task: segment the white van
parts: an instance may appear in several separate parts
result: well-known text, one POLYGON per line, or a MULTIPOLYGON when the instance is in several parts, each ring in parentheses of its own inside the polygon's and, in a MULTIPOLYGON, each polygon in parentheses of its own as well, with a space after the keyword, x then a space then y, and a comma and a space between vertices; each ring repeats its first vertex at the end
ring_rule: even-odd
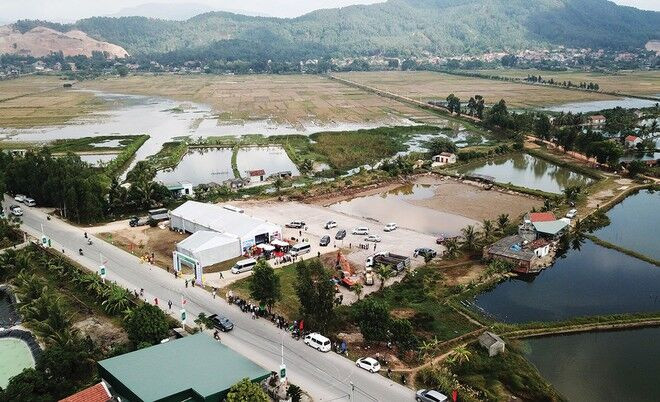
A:
POLYGON ((311 247, 309 243, 298 243, 293 246, 292 247, 289 253, 293 256, 296 256, 308 253, 311 251, 311 247))
POLYGON ((23 201, 26 206, 31 207, 35 207, 36 205, 36 201, 34 199, 30 198, 25 198, 24 201, 23 201))
POLYGON ((368 235, 369 233, 369 229, 366 227, 356 227, 352 232, 352 234, 357 235, 368 235))
POLYGON ((244 272, 246 272, 252 270, 257 263, 258 262, 254 259, 250 258, 250 259, 241 260, 237 262, 236 263, 231 269, 232 274, 238 274, 244 272))
POLYGON ((317 333, 312 333, 304 337, 304 343, 311 347, 316 349, 322 352, 329 352, 331 349, 331 342, 328 338, 321 335, 317 333))

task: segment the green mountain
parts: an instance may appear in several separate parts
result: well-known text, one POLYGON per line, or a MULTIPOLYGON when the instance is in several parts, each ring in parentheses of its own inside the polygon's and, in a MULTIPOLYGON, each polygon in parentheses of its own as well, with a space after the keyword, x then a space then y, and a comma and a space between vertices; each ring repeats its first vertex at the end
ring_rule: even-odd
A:
MULTIPOLYGON (((241 52, 244 57, 291 58, 380 54, 405 56, 425 52, 446 55, 535 48, 551 45, 616 49, 641 48, 648 40, 660 38, 660 13, 619 6, 607 0, 390 0, 384 3, 316 11, 297 18, 287 19, 252 17, 224 12, 205 13, 184 21, 171 21, 134 17, 111 18, 98 17, 81 20, 72 25, 61 26, 61 30, 77 28, 97 39, 120 45, 133 55, 140 55, 171 52, 183 58, 203 54, 222 57, 241 52)), ((36 22, 19 21, 19 30, 27 29, 36 22)))

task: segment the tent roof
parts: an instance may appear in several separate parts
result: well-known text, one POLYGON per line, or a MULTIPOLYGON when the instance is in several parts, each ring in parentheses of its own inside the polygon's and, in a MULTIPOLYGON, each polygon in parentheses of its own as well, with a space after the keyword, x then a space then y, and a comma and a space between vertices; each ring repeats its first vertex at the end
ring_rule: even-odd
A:
POLYGON ((215 204, 203 203, 195 201, 188 201, 183 204, 171 212, 171 216, 179 217, 196 224, 217 232, 233 234, 240 237, 255 233, 256 234, 267 232, 281 231, 281 227, 277 225, 258 218, 252 217, 244 213, 241 213, 226 209, 219 205, 215 204))
POLYGON ((103 379, 111 383, 118 382, 143 401, 155 401, 177 394, 197 395, 207 398, 228 389, 243 378, 254 380, 263 379, 269 375, 269 371, 259 366, 203 333, 200 333, 108 359, 98 362, 103 379))
POLYGON ((187 238, 177 244, 177 248, 184 249, 194 253, 204 250, 217 247, 224 245, 233 243, 238 241, 237 237, 233 235, 225 233, 221 233, 201 230, 196 232, 187 238))

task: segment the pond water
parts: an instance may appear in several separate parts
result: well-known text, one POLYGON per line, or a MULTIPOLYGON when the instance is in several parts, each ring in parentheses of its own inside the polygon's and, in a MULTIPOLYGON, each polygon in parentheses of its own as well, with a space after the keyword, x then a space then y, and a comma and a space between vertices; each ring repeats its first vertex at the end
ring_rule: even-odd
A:
POLYGON ((294 177, 300 175, 296 166, 291 160, 285 150, 281 147, 253 147, 240 149, 237 156, 237 167, 242 177, 247 177, 247 171, 264 169, 266 176, 276 173, 287 171, 291 172, 294 177))
POLYGON ((649 152, 647 153, 628 153, 623 155, 619 160, 622 162, 626 162, 634 160, 639 160, 643 161, 660 159, 660 152, 649 152))
POLYGON ((516 278, 510 279, 500 283, 492 289, 477 296, 474 302, 477 307, 501 321, 514 323, 534 321, 550 321, 563 320, 581 316, 609 314, 660 311, 660 270, 656 266, 611 249, 603 248, 586 239, 580 250, 569 250, 565 257, 557 260, 552 267, 546 269, 528 281, 516 278))
POLYGON ((207 105, 188 102, 181 102, 161 97, 119 94, 96 91, 91 91, 101 100, 109 105, 108 110, 94 115, 78 118, 64 125, 23 129, 0 128, 0 138, 5 137, 12 141, 28 141, 44 142, 62 139, 116 135, 130 135, 149 134, 150 138, 137 152, 129 170, 139 161, 158 152, 164 143, 181 137, 238 136, 249 134, 275 135, 296 134, 308 135, 320 131, 341 131, 374 128, 386 125, 416 125, 412 120, 392 116, 387 121, 364 123, 342 123, 320 124, 312 122, 296 125, 280 124, 270 120, 242 121, 222 121, 207 105))
POLYGON ((657 231, 660 227, 660 192, 653 192, 649 190, 643 190, 635 194, 629 196, 606 213, 610 220, 609 225, 594 232, 595 236, 606 241, 660 260, 660 238, 657 231))
POLYGON ((4 290, 0 289, 0 328, 8 328, 15 324, 18 318, 18 316, 9 296, 4 290))
POLYGON ((16 338, 8 337, 6 338, 0 338, 0 387, 6 387, 11 377, 21 373, 23 369, 33 367, 36 365, 29 346, 23 340, 16 338))
POLYGON ((560 193, 567 187, 573 185, 586 185, 591 183, 591 179, 583 175, 553 164, 545 160, 524 153, 520 153, 512 156, 505 156, 481 162, 475 165, 471 165, 458 169, 459 174, 479 174, 493 176, 497 182, 510 183, 517 186, 540 190, 551 193, 560 193))
POLYGON ((619 107, 626 108, 644 108, 653 106, 659 102, 645 99, 631 98, 625 97, 612 100, 587 101, 583 102, 575 102, 544 108, 544 110, 559 112, 585 113, 592 112, 619 107))
POLYGON ((461 216, 443 212, 430 208, 414 205, 409 201, 429 199, 435 196, 435 186, 429 185, 414 184, 400 187, 396 189, 379 194, 356 198, 329 205, 330 209, 350 215, 361 217, 378 221, 382 223, 395 222, 401 227, 437 236, 443 233, 451 235, 456 235, 460 233, 460 229, 468 225, 479 225, 477 221, 461 216))
POLYGON ((660 393, 660 382, 657 377, 660 372, 660 341, 660 328, 641 329, 612 332, 598 332, 539 338, 525 340, 528 360, 535 365, 543 376, 561 393, 570 401, 595 402, 621 400, 640 402, 656 402, 660 393))
POLYGON ((108 153, 104 153, 100 154, 80 154, 78 155, 82 161, 86 162, 94 166, 98 167, 102 165, 106 164, 116 158, 118 154, 108 153))
POLYGON ((182 181, 188 181, 196 185, 213 182, 220 184, 224 181, 234 177, 231 165, 232 148, 191 148, 178 165, 174 169, 159 171, 156 176, 156 180, 166 183, 172 183, 182 181))

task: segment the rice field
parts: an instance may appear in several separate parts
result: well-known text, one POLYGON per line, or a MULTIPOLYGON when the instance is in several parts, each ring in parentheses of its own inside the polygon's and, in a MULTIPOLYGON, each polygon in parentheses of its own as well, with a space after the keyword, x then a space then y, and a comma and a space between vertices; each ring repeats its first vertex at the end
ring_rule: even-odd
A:
POLYGON ((339 77, 423 101, 434 99, 444 99, 452 92, 464 102, 476 94, 484 96, 486 103, 490 105, 504 99, 509 106, 516 108, 535 108, 574 102, 615 99, 611 96, 577 91, 569 91, 558 88, 533 86, 517 83, 445 74, 441 73, 424 71, 384 71, 380 72, 353 72, 337 74, 339 77))

